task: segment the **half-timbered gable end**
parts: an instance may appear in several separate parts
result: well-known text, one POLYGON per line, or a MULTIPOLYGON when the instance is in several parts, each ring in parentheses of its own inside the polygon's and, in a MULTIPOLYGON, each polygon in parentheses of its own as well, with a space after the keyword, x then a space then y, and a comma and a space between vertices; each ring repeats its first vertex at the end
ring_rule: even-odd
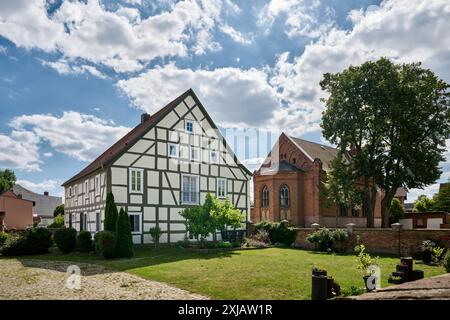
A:
POLYGON ((211 193, 223 199, 227 198, 248 217, 249 203, 249 184, 250 172, 240 163, 191 88, 152 116, 144 114, 139 125, 100 156, 78 174, 64 183, 66 198, 66 224, 71 223, 77 230, 84 229, 94 232, 102 229, 106 193, 112 190, 117 206, 127 208, 133 232, 133 242, 138 243, 151 243, 150 228, 158 225, 163 232, 160 242, 173 243, 184 239, 186 235, 184 221, 180 214, 184 207, 203 203, 207 193, 211 193))

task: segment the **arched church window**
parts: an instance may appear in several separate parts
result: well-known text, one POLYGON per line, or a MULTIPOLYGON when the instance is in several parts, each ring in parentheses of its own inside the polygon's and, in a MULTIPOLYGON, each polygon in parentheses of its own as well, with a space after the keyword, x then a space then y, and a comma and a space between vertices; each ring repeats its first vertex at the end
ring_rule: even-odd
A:
POLYGON ((268 207, 269 205, 269 190, 267 186, 264 186, 262 193, 262 207, 268 207))
POLYGON ((290 199, 289 188, 286 186, 288 185, 283 185, 280 189, 280 206, 285 208, 290 206, 290 199))

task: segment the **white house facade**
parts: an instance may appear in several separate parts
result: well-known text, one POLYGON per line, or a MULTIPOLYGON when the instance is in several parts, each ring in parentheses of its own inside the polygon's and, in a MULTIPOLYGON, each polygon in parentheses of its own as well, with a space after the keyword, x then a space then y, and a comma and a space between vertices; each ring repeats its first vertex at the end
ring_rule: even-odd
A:
POLYGON ((184 221, 179 212, 189 206, 203 203, 207 193, 211 193, 222 199, 228 198, 248 219, 250 203, 249 194, 249 181, 251 174, 238 160, 191 88, 152 116, 151 116, 144 113, 141 118, 141 123, 106 151, 79 173, 64 183, 65 193, 65 225, 72 226, 78 230, 99 231, 103 229, 104 211, 107 193, 112 191, 117 205, 126 209, 130 217, 134 244, 144 244, 153 242, 148 230, 156 225, 162 230, 161 243, 174 243, 187 237, 184 221))

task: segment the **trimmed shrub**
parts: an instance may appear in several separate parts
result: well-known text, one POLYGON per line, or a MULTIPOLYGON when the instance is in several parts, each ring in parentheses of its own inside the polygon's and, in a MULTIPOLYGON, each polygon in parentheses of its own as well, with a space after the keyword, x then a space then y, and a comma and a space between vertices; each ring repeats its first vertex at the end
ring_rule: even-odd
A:
POLYGON ((126 211, 121 207, 119 214, 116 231, 117 239, 117 257, 124 258, 128 258, 133 256, 133 246, 131 228, 129 217, 126 211))
POLYGON ((233 246, 233 244, 227 241, 220 241, 219 243, 218 241, 217 247, 220 248, 232 248, 233 246))
POLYGON ((58 248, 63 254, 67 254, 71 252, 76 248, 77 240, 77 233, 75 229, 73 228, 62 228, 55 231, 54 238, 55 242, 58 248))
POLYGON ((278 223, 274 222, 263 221, 255 225, 256 231, 263 230, 267 231, 269 235, 270 242, 274 244, 279 243, 287 245, 291 245, 295 241, 296 233, 294 228, 290 225, 288 221, 285 220, 278 223))
POLYGON ((115 232, 118 218, 118 211, 117 207, 115 203, 114 196, 112 192, 109 192, 107 195, 105 209, 105 211, 104 230, 108 231, 112 231, 115 232))
POLYGON ((64 225, 64 215, 60 214, 54 218, 52 223, 47 226, 47 228, 62 228, 64 225))
POLYGON ((93 250, 93 243, 91 233, 87 231, 80 231, 78 235, 76 240, 77 246, 77 250, 80 252, 89 252, 93 250))
POLYGON ((341 229, 337 229, 333 231, 326 228, 322 228, 318 230, 307 236, 307 241, 314 244, 317 250, 325 252, 332 250, 335 242, 342 242, 347 240, 348 236, 346 231, 341 229))
POLYGON ((450 273, 450 250, 447 250, 447 252, 444 257, 443 260, 443 265, 446 271, 446 272, 450 273))
POLYGON ((98 241, 98 248, 99 252, 103 255, 103 257, 107 259, 114 258, 116 257, 117 238, 115 233, 110 231, 101 231, 97 233, 98 241))
POLYGON ((51 235, 50 231, 45 228, 30 228, 17 238, 12 238, 7 240, 5 244, 1 248, 0 253, 6 256, 29 255, 40 254, 47 253, 49 248, 52 244, 51 235))
POLYGON ((94 250, 95 252, 99 252, 99 243, 98 245, 99 237, 99 232, 98 232, 94 234, 94 250))
POLYGON ((0 247, 4 245, 9 239, 10 241, 11 236, 8 233, 4 232, 0 232, 0 247))

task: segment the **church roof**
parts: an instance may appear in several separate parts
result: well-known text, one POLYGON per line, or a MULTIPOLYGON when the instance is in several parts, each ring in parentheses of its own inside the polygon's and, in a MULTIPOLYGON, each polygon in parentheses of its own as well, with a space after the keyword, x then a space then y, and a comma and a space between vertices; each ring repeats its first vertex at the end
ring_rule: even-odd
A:
POLYGON ((317 158, 321 160, 323 170, 327 171, 329 169, 329 165, 332 159, 337 155, 339 150, 333 147, 317 143, 302 139, 289 136, 289 137, 300 150, 313 161, 317 158))

